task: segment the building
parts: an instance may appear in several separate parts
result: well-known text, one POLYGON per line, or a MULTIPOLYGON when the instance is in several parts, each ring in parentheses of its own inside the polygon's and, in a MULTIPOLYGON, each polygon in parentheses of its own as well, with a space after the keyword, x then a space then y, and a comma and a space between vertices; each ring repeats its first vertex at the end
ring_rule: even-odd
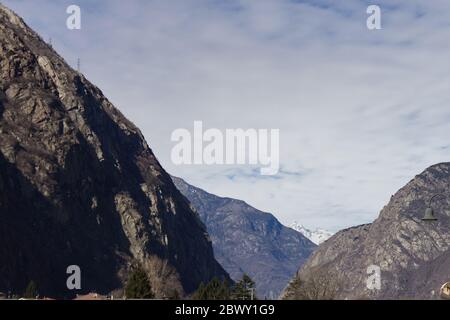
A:
POLYGON ((77 295, 77 297, 73 300, 79 300, 77 301, 86 300, 94 301, 97 300, 107 300, 107 297, 100 295, 96 293, 88 293, 90 294, 82 295, 77 295))

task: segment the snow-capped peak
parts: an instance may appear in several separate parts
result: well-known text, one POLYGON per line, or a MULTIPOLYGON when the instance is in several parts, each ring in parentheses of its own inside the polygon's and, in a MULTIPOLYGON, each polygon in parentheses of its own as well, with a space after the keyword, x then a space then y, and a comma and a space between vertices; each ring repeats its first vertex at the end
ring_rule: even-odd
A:
POLYGON ((294 222, 290 227, 295 230, 301 233, 315 244, 319 245, 330 238, 333 234, 332 232, 321 229, 317 229, 314 231, 311 230, 296 222, 294 222))

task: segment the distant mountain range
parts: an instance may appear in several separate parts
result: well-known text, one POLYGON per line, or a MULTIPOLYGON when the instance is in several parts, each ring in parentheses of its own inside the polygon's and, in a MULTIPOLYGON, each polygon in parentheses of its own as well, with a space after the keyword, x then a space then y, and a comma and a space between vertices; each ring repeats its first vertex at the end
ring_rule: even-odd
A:
POLYGON ((354 227, 339 232, 320 246, 298 273, 299 277, 304 280, 313 277, 318 273, 327 275, 340 283, 339 299, 439 299, 441 287, 450 280, 450 163, 442 163, 431 167, 412 180, 392 197, 388 205, 383 208, 378 218, 371 224, 354 227), (367 286, 369 276, 373 275, 371 266, 379 266, 380 288, 367 286), (434 210, 437 221, 423 221, 426 210, 430 205, 434 210))
POLYGON ((332 232, 321 229, 317 229, 313 231, 305 227, 297 222, 294 222, 290 227, 295 230, 301 233, 315 244, 319 245, 321 244, 330 238, 333 234, 332 232))
POLYGON ((188 184, 182 179, 173 177, 173 181, 179 190, 187 197, 205 225, 212 240, 215 257, 221 264, 234 280, 239 280, 244 273, 250 275, 256 283, 256 287, 259 298, 277 298, 293 276, 300 265, 302 265, 315 249, 316 245, 299 232, 284 226, 271 214, 260 211, 240 200, 220 197, 188 184))

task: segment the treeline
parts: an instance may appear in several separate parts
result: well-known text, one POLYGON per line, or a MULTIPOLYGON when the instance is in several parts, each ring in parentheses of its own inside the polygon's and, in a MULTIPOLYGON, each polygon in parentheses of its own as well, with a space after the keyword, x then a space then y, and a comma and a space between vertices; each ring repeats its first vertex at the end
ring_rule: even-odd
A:
MULTIPOLYGON (((257 300, 255 283, 248 275, 244 274, 241 280, 236 283, 230 283, 226 280, 221 280, 217 278, 212 279, 208 284, 201 283, 196 292, 191 296, 185 298, 195 300, 257 300)), ((128 299, 155 299, 156 297, 149 278, 145 270, 139 266, 133 268, 130 273, 123 292, 123 298, 128 299)), ((30 281, 22 296, 29 299, 39 299, 39 294, 38 285, 34 281, 30 281)), ((170 300, 178 300, 182 298, 179 292, 175 289, 163 298, 170 300)))
POLYGON ((327 272, 317 270, 305 278, 302 278, 297 275, 289 285, 282 298, 284 300, 334 300, 339 297, 339 293, 342 289, 342 280, 336 275, 331 274, 327 272))
POLYGON ((217 278, 215 278, 208 283, 207 284, 201 283, 197 291, 193 294, 192 299, 195 300, 257 300, 256 292, 255 287, 255 283, 248 275, 244 274, 241 280, 235 284, 231 284, 225 280, 222 281, 217 278))

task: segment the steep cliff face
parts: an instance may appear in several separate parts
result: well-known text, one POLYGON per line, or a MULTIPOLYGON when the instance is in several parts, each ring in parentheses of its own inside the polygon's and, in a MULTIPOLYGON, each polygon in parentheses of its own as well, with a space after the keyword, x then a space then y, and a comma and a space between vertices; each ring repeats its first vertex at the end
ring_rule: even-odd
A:
POLYGON ((341 231, 323 244, 319 248, 299 272, 300 277, 306 278, 318 271, 323 271, 340 280, 343 289, 340 293, 340 298, 359 298, 392 299, 413 298, 434 299, 439 297, 439 288, 450 279, 450 163, 443 163, 432 167, 416 177, 397 193, 382 211, 378 219, 371 224, 357 227, 341 231), (368 277, 367 268, 372 265, 381 267, 381 290, 369 290, 366 285, 368 277), (430 199, 437 193, 444 193, 444 196, 436 197, 431 203, 439 220, 430 222, 422 221, 430 199))
POLYGON ((175 184, 182 193, 188 198, 192 205, 198 212, 212 239, 215 255, 217 259, 234 280, 239 280, 245 272, 255 280, 257 293, 260 298, 277 298, 297 270, 300 265, 304 263, 316 247, 313 243, 300 233, 284 226, 272 215, 258 210, 239 200, 219 197, 208 193, 198 188, 191 186, 181 179, 173 178, 175 184))
POLYGON ((139 263, 147 270, 157 294, 162 296, 166 290, 177 289, 188 293, 194 291, 201 281, 208 281, 214 276, 227 277, 226 273, 214 258, 212 247, 204 226, 174 185, 151 151, 139 130, 118 111, 103 95, 101 91, 72 69, 17 16, 0 4, 0 263, 0 292, 12 291, 21 292, 30 280, 37 282, 42 294, 63 296, 73 294, 66 289, 66 269, 70 264, 82 267, 82 291, 108 292, 122 287, 130 264, 139 263))

